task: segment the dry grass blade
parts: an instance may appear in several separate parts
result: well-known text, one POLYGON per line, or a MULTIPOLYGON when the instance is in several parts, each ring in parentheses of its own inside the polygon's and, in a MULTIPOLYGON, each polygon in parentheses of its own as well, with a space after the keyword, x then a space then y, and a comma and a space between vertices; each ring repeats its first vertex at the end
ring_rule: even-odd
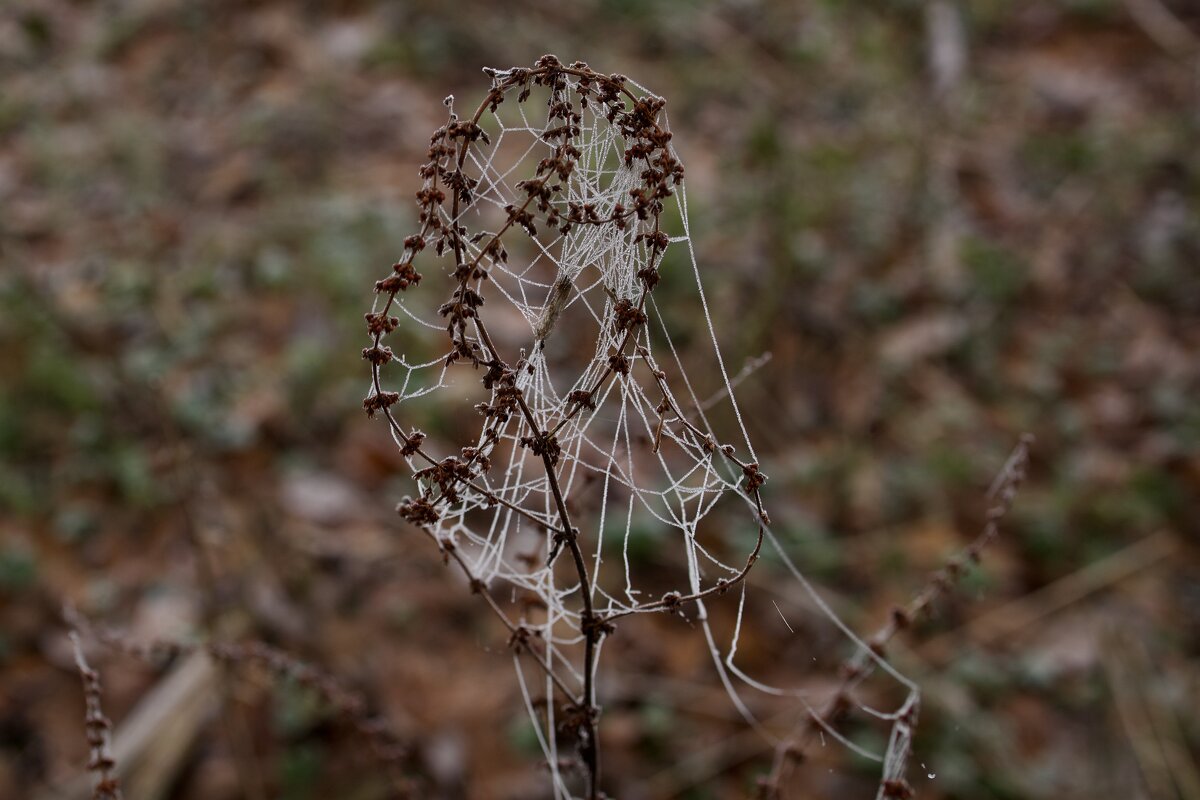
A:
POLYGON ((1114 625, 1107 632, 1102 650, 1102 661, 1120 721, 1140 769, 1148 793, 1154 800, 1174 798, 1193 800, 1200 798, 1200 775, 1173 707, 1162 697, 1166 682, 1153 663, 1145 642, 1130 631, 1114 625))
POLYGON ((1160 531, 1062 578, 1032 593, 980 615, 961 628, 933 637, 920 647, 920 656, 934 663, 943 663, 951 658, 957 644, 965 639, 984 646, 997 643, 1026 630, 1032 630, 1039 621, 1139 573, 1162 563, 1180 550, 1181 544, 1177 535, 1169 531, 1160 531))

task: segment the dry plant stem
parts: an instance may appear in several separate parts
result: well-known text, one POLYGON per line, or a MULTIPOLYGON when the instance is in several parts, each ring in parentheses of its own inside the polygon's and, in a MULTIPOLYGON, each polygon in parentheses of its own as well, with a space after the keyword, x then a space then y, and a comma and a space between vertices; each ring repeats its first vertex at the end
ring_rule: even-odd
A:
MULTIPOLYGON (((596 726, 598 711, 594 701, 595 648, 603 634, 603 628, 597 625, 592 600, 591 584, 583 554, 578 542, 577 530, 572 524, 551 457, 543 452, 541 457, 547 479, 555 501, 563 534, 561 539, 570 550, 580 584, 581 599, 583 603, 582 628, 585 635, 585 646, 583 670, 583 695, 579 704, 583 712, 582 724, 586 740, 580 751, 588 772, 589 798, 597 798, 600 766, 596 726)), ((516 398, 522 413, 535 438, 543 438, 546 434, 540 428, 522 393, 519 389, 516 398)), ((495 363, 504 364, 482 320, 477 315, 473 322, 495 363)), ((456 197, 453 217, 457 220, 458 204, 456 197)), ((532 200, 532 195, 521 208, 526 208, 532 200)), ((507 226, 495 235, 498 240, 507 226)), ((459 245, 456 238, 456 254, 459 245)))
MULTIPOLYGON (((595 649, 604 635, 604 624, 615 617, 598 618, 593 607, 591 585, 584 556, 578 542, 577 530, 572 524, 550 455, 543 454, 542 459, 545 472, 557 509, 563 533, 561 540, 569 548, 580 583, 582 601, 584 606, 581 623, 585 638, 583 698, 579 704, 584 713, 583 726, 587 743, 580 749, 588 771, 589 797, 597 797, 600 765, 596 726, 598 711, 594 701, 595 649)), ((540 428, 525 399, 523 392, 518 391, 516 399, 522 413, 535 438, 553 437, 585 406, 578 401, 549 434, 540 428)), ((473 322, 494 363, 506 366, 480 317, 475 315, 473 322)), ((616 371, 609 365, 587 393, 593 396, 616 371)), ((617 356, 621 358, 632 337, 635 327, 628 327, 617 349, 617 356)), ((643 287, 637 307, 638 312, 643 311, 649 291, 643 287)), ((497 240, 513 225, 511 218, 492 239, 497 240)), ((463 144, 458 161, 460 168, 464 161, 467 144, 463 144)), ((655 264, 658 247, 656 243, 652 248, 650 262, 655 264)), ((760 529, 759 543, 750 559, 752 564, 761 545, 762 534, 760 529)), ((458 197, 455 197, 452 218, 458 218, 458 197)), ((519 209, 524 212, 534 199, 531 195, 519 209)), ((460 243, 455 239, 456 261, 462 262, 458 252, 460 243)), ((476 113, 473 121, 477 121, 486 103, 476 113)), ((655 233, 660 232, 659 221, 656 215, 655 233)), ((488 250, 483 248, 480 255, 488 250)))
MULTIPOLYGON (((834 729, 849 710, 851 693, 871 674, 874 665, 872 654, 882 657, 889 642, 896 634, 928 616, 933 603, 949 592, 970 564, 978 563, 982 552, 999 535, 999 524, 1010 510, 1020 485, 1024 481, 1033 435, 1026 433, 1021 438, 993 483, 988 497, 993 501, 986 514, 986 522, 981 532, 941 568, 930 576, 923 587, 904 608, 895 608, 890 617, 866 642, 871 653, 861 650, 843 665, 843 681, 827 702, 818 710, 810 709, 808 719, 776 747, 771 772, 759 782, 760 796, 766 800, 780 800, 783 786, 793 764, 803 761, 805 751, 821 731, 834 729)), ((904 780, 888 780, 882 785, 882 796, 886 798, 906 798, 912 796, 912 790, 904 780)), ((916 702, 907 705, 896 715, 914 726, 919 709, 916 702)))
POLYGON ((118 800, 122 797, 119 782, 114 773, 116 764, 111 754, 110 743, 112 723, 104 714, 101 704, 101 686, 98 672, 90 667, 84 656, 78 634, 72 630, 69 635, 72 643, 75 662, 83 683, 86 706, 85 725, 90 752, 87 770, 96 773, 97 779, 93 792, 93 800, 118 800))
POLYGON ((1200 39, 1160 0, 1125 0, 1124 4, 1132 18, 1148 37, 1168 53, 1180 59, 1187 59, 1200 53, 1200 39))
POLYGON ((1200 797, 1200 777, 1189 753, 1185 735, 1165 693, 1154 690, 1164 685, 1163 676, 1151 656, 1144 641, 1132 633, 1128 625, 1112 624, 1102 637, 1101 658, 1112 692, 1118 718, 1124 728, 1150 797, 1195 800, 1200 797))
MULTIPOLYGON (((599 797, 600 760, 596 726, 595 679, 597 647, 619 614, 604 616, 595 612, 592 581, 557 473, 557 434, 590 402, 612 376, 629 372, 626 352, 643 322, 648 295, 658 280, 657 269, 669 240, 661 229, 662 198, 672 195, 669 184, 682 181, 683 170, 666 145, 671 136, 656 121, 663 102, 651 96, 640 99, 630 91, 623 76, 605 76, 578 62, 570 67, 547 55, 532 68, 493 74, 493 88, 465 123, 455 116, 431 138, 430 160, 421 171, 427 182, 417 194, 423 217, 420 232, 406 239, 404 256, 393 267, 396 274, 376 284, 376 291, 387 295, 381 310, 367 314, 373 346, 362 353, 371 363, 373 393, 363 403, 369 414, 382 411, 405 456, 418 456, 430 465, 420 472, 431 479, 418 500, 401 503, 400 514, 424 530, 458 566, 511 633, 513 644, 531 654, 557 687, 572 701, 573 726, 580 736, 579 752, 587 772, 588 798, 599 797), (517 224, 535 237, 533 201, 564 236, 572 225, 614 225, 623 231, 629 219, 652 222, 651 230, 639 225, 635 242, 646 240, 644 268, 637 274, 642 286, 636 305, 608 294, 615 304, 624 303, 622 336, 607 365, 588 390, 573 392, 561 420, 543 430, 516 381, 514 369, 501 355, 479 313, 489 267, 480 267, 486 256, 493 266, 508 259, 500 240, 517 224), (529 629, 511 621, 451 542, 439 538, 433 527, 445 502, 456 503, 458 485, 467 485, 489 503, 499 504, 539 524, 551 533, 550 565, 564 546, 571 554, 581 597, 580 626, 584 642, 581 698, 575 698, 545 659, 528 647, 529 629), (479 446, 439 462, 421 447, 424 434, 404 432, 389 408, 400 396, 383 390, 380 368, 393 356, 380 342, 399 322, 387 316, 399 293, 421 280, 412 262, 434 232, 439 256, 447 245, 453 250, 457 288, 439 313, 451 317, 447 327, 453 347, 446 364, 464 359, 489 370, 482 383, 493 392, 479 446), (554 148, 554 156, 542 161, 533 179, 516 184, 529 196, 506 207, 509 216, 497 232, 472 238, 472 243, 483 242, 472 258, 465 257, 465 228, 458 223, 461 212, 472 204, 476 181, 462 172, 472 145, 478 138, 489 139, 477 124, 489 107, 493 112, 510 89, 522 87, 521 103, 534 83, 550 88, 548 126, 540 137, 554 148), (563 184, 549 184, 555 174, 564 182, 573 171, 579 154, 572 144, 578 133, 573 92, 581 94, 580 109, 590 101, 607 110, 609 123, 620 126, 630 145, 624 156, 628 167, 634 158, 645 165, 640 187, 630 191, 635 207, 616 206, 602 218, 588 204, 570 205, 564 218, 550 203, 563 184), (495 444, 501 426, 518 410, 531 435, 520 441, 540 456, 559 525, 499 497, 473 480, 478 466, 488 467, 483 451, 495 444), (445 188, 453 200, 445 221, 445 188), (466 336, 468 319, 476 334, 473 341, 466 336), (568 84, 565 75, 580 79, 577 85, 568 84), (441 490, 435 497, 432 486, 436 481, 441 490)), ((766 477, 732 457, 732 447, 720 448, 747 474, 747 489, 761 517, 757 542, 743 571, 712 588, 681 598, 677 595, 638 607, 637 611, 667 610, 728 588, 743 579, 760 554, 766 518, 756 489, 766 477)), ((713 441, 687 422, 693 434, 712 451, 713 441)))
POLYGON ((765 365, 770 362, 773 356, 772 351, 765 351, 760 356, 746 361, 740 371, 730 380, 728 389, 722 387, 707 399, 695 406, 699 412, 707 411, 724 398, 729 395, 731 389, 735 389, 744 381, 765 365))
MULTIPOLYGON (((582 725, 586 741, 580 749, 588 774, 588 793, 590 798, 597 797, 599 780, 599 753, 596 729, 597 709, 594 702, 595 648, 603 631, 596 627, 591 594, 591 583, 575 529, 571 522, 551 458, 548 454, 542 454, 545 473, 555 500, 563 539, 570 550, 579 580, 583 606, 582 626, 585 634, 585 648, 583 670, 583 695, 580 704, 583 710, 582 725)), ((494 364, 507 369, 481 318, 476 314, 473 320, 476 330, 490 353, 494 364)), ((522 393, 519 389, 515 397, 534 437, 540 439, 546 434, 540 428, 522 393)), ((455 236, 453 242, 456 263, 463 275, 459 288, 464 288, 472 273, 472 269, 464 269, 460 238, 455 236)), ((517 218, 517 214, 510 214, 508 219, 491 240, 497 243, 505 232, 511 228, 517 218)), ((470 142, 464 139, 459 148, 456 166, 460 171, 465 161, 470 142)), ((458 224, 460 196, 455 192, 451 216, 452 224, 458 224)), ((476 125, 489 103, 485 100, 477 109, 471 120, 476 125)), ((536 196, 531 194, 520 207, 520 212, 525 212, 536 196)), ((477 266, 479 260, 488 250, 485 246, 472 261, 471 267, 477 266)), ((488 599, 495 609, 494 601, 488 594, 488 599)))
MULTIPOLYGON (((497 496, 482 486, 472 481, 463 481, 472 489, 487 497, 492 501, 504 506, 540 525, 555 530, 547 521, 532 514, 528 511, 497 496)), ((409 434, 405 433, 389 409, 385 406, 381 410, 394 433, 408 446, 412 446, 413 442, 409 434)), ((372 364, 372 384, 376 395, 381 395, 384 391, 381 384, 380 364, 372 364)), ((439 462, 417 445, 413 451, 432 466, 439 462)), ((380 314, 386 315, 395 301, 398 292, 391 292, 380 314)), ((419 235, 423 240, 429 232, 431 225, 428 220, 423 226, 419 235)), ((373 347, 378 348, 383 336, 382 332, 376 332, 373 337, 373 347)), ((509 221, 494 238, 498 240, 500 235, 512 225, 509 221)), ((486 106, 484 103, 477 112, 476 120, 486 106)), ((411 264, 412 259, 415 255, 415 251, 410 254, 407 264, 411 264)), ((432 185, 437 188, 436 173, 432 185)), ((457 219, 457 197, 454 218, 457 219)), ((456 252, 459 246, 456 238, 455 248, 456 252)), ((526 200, 526 207, 532 199, 526 200)), ((486 247, 481 253, 486 252, 486 247)))

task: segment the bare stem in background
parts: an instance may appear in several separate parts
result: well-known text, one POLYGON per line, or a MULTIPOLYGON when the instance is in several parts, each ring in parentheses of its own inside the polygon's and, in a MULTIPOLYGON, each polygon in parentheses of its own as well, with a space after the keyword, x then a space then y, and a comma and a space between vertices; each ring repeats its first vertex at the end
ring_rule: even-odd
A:
POLYGON ((85 725, 90 752, 87 769, 97 775, 93 793, 93 800, 121 800, 122 796, 119 782, 115 774, 116 763, 111 754, 110 744, 112 724, 103 711, 101 703, 101 686, 99 674, 86 661, 78 634, 72 630, 69 634, 73 648, 75 662, 83 683, 86 706, 85 725))
MULTIPOLYGON (((1009 511, 1026 474, 1033 435, 1024 434, 993 482, 987 494, 991 502, 982 531, 939 570, 931 574, 923 587, 904 608, 896 608, 889 619, 867 640, 868 648, 881 657, 889 642, 896 634, 928 616, 934 603, 950 592, 969 566, 979 562, 983 550, 998 537, 1000 524, 1009 511)), ((770 773, 760 781, 760 795, 766 800, 780 800, 784 786, 793 766, 803 760, 805 751, 823 731, 836 729, 851 708, 851 694, 873 671, 874 664, 868 652, 861 651, 843 665, 843 678, 839 687, 819 710, 811 711, 808 719, 777 746, 770 773)), ((881 789, 883 798, 910 798, 914 792, 905 780, 897 778, 885 781, 881 789)), ((901 721, 910 727, 915 727, 920 703, 914 702, 901 711, 901 721)))

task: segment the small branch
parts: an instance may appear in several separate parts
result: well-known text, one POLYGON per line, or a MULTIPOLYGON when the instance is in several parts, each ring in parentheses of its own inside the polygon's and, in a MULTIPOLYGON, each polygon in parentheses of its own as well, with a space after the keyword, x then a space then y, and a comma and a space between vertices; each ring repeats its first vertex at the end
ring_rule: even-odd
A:
POLYGON ((698 411, 707 411, 731 393, 734 389, 755 372, 770 362, 774 355, 769 351, 765 351, 759 357, 747 359, 742 368, 729 382, 727 386, 722 387, 716 392, 697 406, 698 411))
MULTIPOLYGON (((584 681, 582 698, 579 704, 582 712, 581 723, 585 741, 580 745, 580 752, 588 772, 589 798, 598 797, 599 771, 600 767, 596 724, 598 713, 594 698, 595 650, 605 630, 595 614, 591 594, 591 584, 584 556, 578 542, 577 529, 572 525, 551 456, 543 452, 542 462, 558 513, 562 531, 561 538, 570 551, 579 580, 583 608, 581 623, 585 644, 583 671, 584 681)), ((545 436, 521 392, 516 395, 519 407, 534 437, 540 439, 545 436)), ((493 359, 503 363, 481 319, 475 317, 475 324, 493 359)))
POLYGON ((1161 0, 1124 0, 1124 5, 1134 21, 1148 37, 1169 54, 1178 58, 1187 58, 1200 54, 1200 38, 1181 22, 1161 0))
POLYGON ((575 694, 563 681, 546 658, 528 646, 527 635, 528 629, 512 621, 503 610, 481 580, 477 578, 453 544, 439 541, 434 533, 426 528, 422 530, 436 543, 448 557, 456 562, 467 579, 473 592, 481 595, 490 609, 508 630, 511 636, 510 642, 514 646, 520 645, 521 651, 530 655, 568 702, 576 703, 580 702, 575 694))
POLYGON ((96 774, 97 778, 93 791, 93 800, 121 800, 122 796, 119 782, 115 774, 116 763, 111 753, 111 737, 112 723, 104 714, 101 704, 101 685, 98 672, 89 666, 84 656, 78 633, 72 630, 69 634, 73 648, 75 662, 83 683, 86 707, 85 723, 90 752, 87 770, 96 774))

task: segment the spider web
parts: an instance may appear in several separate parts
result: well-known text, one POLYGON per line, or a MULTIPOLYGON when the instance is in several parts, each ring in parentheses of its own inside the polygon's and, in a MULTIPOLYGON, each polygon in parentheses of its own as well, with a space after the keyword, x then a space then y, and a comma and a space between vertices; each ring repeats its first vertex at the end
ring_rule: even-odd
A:
MULTIPOLYGON (((540 220, 504 240, 511 257, 499 260, 488 246, 526 196, 522 183, 553 150, 545 108, 564 97, 563 90, 534 90, 526 102, 504 102, 479 118, 484 136, 466 151, 461 170, 474 180, 471 199, 456 216, 446 204, 436 205, 440 228, 460 230, 461 261, 488 263, 488 276, 480 285, 493 343, 468 326, 462 337, 479 352, 496 347, 516 369, 515 382, 539 431, 555 431, 560 452, 554 469, 562 496, 568 499, 590 579, 591 601, 597 613, 612 618, 675 609, 661 600, 662 575, 631 558, 631 540, 643 529, 673 547, 687 574, 675 597, 700 596, 688 610, 704 635, 719 679, 740 715, 774 745, 784 733, 758 720, 747 697, 754 693, 796 700, 797 718, 810 725, 822 700, 799 686, 776 686, 751 674, 736 661, 745 616, 752 611, 748 549, 739 551, 704 522, 717 507, 745 507, 749 524, 795 583, 793 594, 832 624, 852 649, 861 680, 876 667, 899 685, 905 701, 893 712, 854 703, 890 728, 883 752, 858 745, 822 721, 823 733, 881 765, 881 782, 902 777, 911 741, 910 713, 917 704, 917 688, 865 645, 823 599, 772 533, 755 492, 747 491, 745 464, 758 462, 718 342, 691 236, 685 187, 678 184, 662 215, 628 224, 577 224, 565 232, 540 220), (656 258, 644 234, 660 225, 669 237, 665 255, 658 254, 670 296, 662 299, 703 317, 706 338, 689 346, 707 348, 711 370, 690 376, 653 292, 646 296, 644 325, 623 326, 621 317, 642 293, 639 271, 656 258), (732 633, 711 623, 707 601, 718 581, 725 581, 738 608, 732 633), (590 407, 576 408, 572 398, 595 387, 590 407), (613 354, 628 353, 627 372, 613 371, 613 354)), ((562 711, 545 699, 564 687, 578 695, 584 686, 581 580, 559 557, 554 531, 562 529, 554 489, 540 459, 529 452, 528 438, 536 433, 523 413, 474 419, 461 412, 473 403, 495 404, 497 389, 480 387, 479 366, 457 356, 452 340, 446 350, 446 324, 426 291, 430 283, 454 287, 453 264, 428 257, 427 281, 419 290, 376 302, 375 313, 399 310, 405 347, 377 375, 370 392, 395 391, 390 418, 402 419, 412 405, 454 415, 456 433, 478 424, 480 433, 456 444, 491 466, 446 493, 429 477, 430 460, 414 454, 409 437, 393 423, 392 433, 414 473, 418 493, 436 506, 437 518, 422 526, 439 547, 453 552, 467 574, 506 602, 506 611, 536 635, 543 661, 559 680, 513 653, 521 693, 551 775, 555 798, 574 798, 558 730, 562 711)), ((602 220, 618 215, 642 182, 639 163, 622 158, 631 143, 598 101, 571 104, 579 116, 576 165, 549 206, 565 218, 573 204, 602 220)), ((513 71, 488 70, 494 88, 510 85, 513 71)), ((566 96, 575 97, 580 79, 566 76, 566 96)), ((648 90, 628 80, 630 91, 648 97, 648 90)), ((448 97, 451 123, 459 120, 448 97)))

